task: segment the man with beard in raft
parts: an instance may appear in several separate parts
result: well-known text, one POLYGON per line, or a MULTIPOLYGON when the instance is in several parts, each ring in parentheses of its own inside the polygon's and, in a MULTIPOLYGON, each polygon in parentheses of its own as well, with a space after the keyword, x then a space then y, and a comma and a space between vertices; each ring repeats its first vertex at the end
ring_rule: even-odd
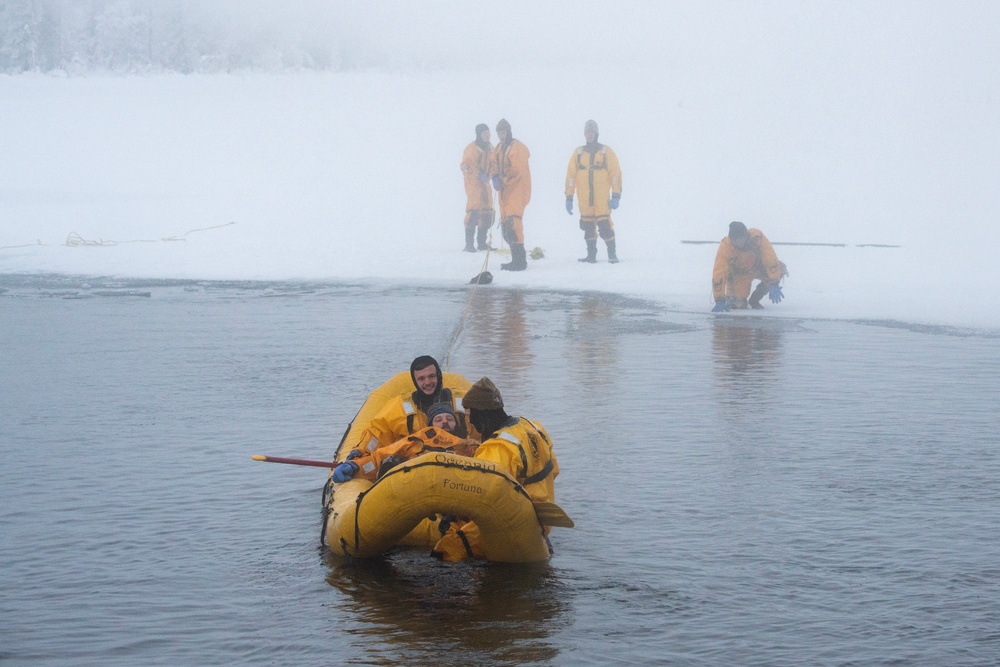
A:
POLYGON ((367 455, 356 449, 351 451, 346 460, 335 468, 333 474, 334 482, 341 483, 358 476, 373 481, 398 464, 425 453, 432 452, 447 452, 465 456, 471 456, 479 444, 476 440, 453 435, 458 423, 456 414, 450 403, 436 403, 429 408, 426 414, 431 425, 403 438, 388 446, 379 448, 367 455))
POLYGON ((411 364, 410 373, 415 389, 410 395, 398 396, 388 401, 371 421, 357 442, 351 446, 368 455, 381 447, 385 447, 429 425, 426 411, 435 403, 447 403, 452 406, 457 422, 454 433, 462 439, 469 434, 464 412, 455 410, 455 401, 462 397, 462 392, 443 387, 443 375, 439 364, 432 356, 425 355, 417 357, 411 364))
MULTIPOLYGON (((463 407, 468 411, 470 423, 483 435, 483 441, 474 452, 474 457, 496 464, 498 469, 506 472, 522 486, 534 503, 554 503, 554 480, 560 471, 549 436, 543 426, 526 418, 508 415, 505 411, 502 397, 498 389, 488 378, 484 377, 474 384, 466 393, 462 400, 463 407)), ((474 522, 455 519, 441 522, 442 536, 431 553, 445 561, 453 562, 484 556, 479 543, 479 530, 474 522)), ((546 535, 550 529, 545 526, 546 535)))

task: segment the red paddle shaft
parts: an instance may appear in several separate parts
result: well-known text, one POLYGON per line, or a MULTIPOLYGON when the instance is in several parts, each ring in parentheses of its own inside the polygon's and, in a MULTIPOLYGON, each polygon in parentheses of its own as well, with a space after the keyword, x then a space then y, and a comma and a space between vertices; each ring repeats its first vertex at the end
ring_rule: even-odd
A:
POLYGON ((278 457, 270 456, 256 455, 251 458, 257 461, 261 461, 286 464, 320 467, 330 469, 336 467, 338 463, 320 461, 278 457))

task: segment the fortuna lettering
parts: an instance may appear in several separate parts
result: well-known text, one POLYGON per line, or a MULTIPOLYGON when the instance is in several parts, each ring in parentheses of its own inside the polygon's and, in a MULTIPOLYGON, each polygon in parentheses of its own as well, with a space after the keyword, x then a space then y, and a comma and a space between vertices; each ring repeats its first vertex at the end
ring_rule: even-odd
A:
POLYGON ((452 489, 479 494, 483 494, 483 489, 480 487, 470 485, 460 482, 453 481, 446 478, 442 480, 442 484, 443 488, 452 489))
POLYGON ((484 461, 480 461, 468 458, 457 459, 446 454, 439 454, 434 458, 435 462, 484 469, 482 470, 496 471, 496 464, 484 461))

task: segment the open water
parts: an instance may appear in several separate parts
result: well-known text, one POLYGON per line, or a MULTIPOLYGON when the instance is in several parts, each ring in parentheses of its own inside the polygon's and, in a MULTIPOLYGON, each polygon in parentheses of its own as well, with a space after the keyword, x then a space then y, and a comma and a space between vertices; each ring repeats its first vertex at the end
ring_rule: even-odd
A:
POLYGON ((604 294, 509 290, 498 287, 423 289, 395 285, 108 281, 49 276, 1 276, 0 289, 0 661, 5 665, 808 665, 997 665, 1000 654, 1000 465, 997 408, 1000 403, 1000 332, 921 327, 899 322, 796 320, 774 317, 780 309, 715 317, 604 294), (318 548, 323 470, 252 462, 253 454, 327 459, 367 392, 426 352, 473 380, 488 374, 501 389, 510 412, 542 421, 552 436, 561 463, 556 498, 578 527, 553 530, 554 558, 541 565, 441 564, 422 553, 402 552, 375 563, 351 564, 318 548))

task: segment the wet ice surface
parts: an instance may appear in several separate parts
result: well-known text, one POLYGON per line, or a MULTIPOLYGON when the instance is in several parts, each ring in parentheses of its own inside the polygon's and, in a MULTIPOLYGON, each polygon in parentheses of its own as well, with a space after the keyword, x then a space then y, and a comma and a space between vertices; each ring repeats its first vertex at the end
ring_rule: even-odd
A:
POLYGON ((2 449, 0 654, 8 664, 328 664, 413 664, 441 658, 472 664, 887 664, 991 664, 1000 650, 1000 458, 995 431, 1000 342, 995 332, 914 326, 899 322, 794 320, 744 312, 715 318, 606 294, 459 288, 432 290, 389 284, 115 281, 5 276, 0 279, 0 445, 2 449), (326 458, 369 390, 425 352, 473 380, 487 374, 501 388, 508 410, 542 421, 554 439, 561 467, 556 500, 577 522, 576 530, 554 530, 555 558, 539 567, 446 565, 412 552, 362 566, 343 563, 318 550, 321 469, 251 463, 251 454, 326 458))

